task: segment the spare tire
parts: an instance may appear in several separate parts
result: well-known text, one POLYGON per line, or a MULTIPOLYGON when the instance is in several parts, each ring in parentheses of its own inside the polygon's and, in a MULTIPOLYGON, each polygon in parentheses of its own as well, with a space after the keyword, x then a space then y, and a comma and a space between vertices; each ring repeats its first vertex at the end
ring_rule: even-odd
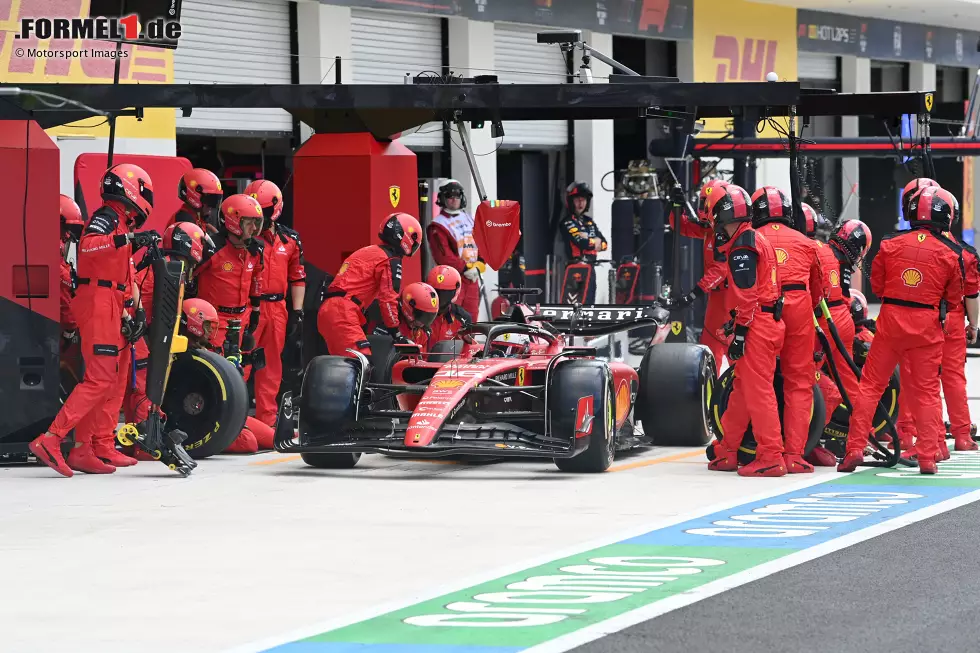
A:
POLYGON ((656 445, 673 446, 704 446, 712 437, 708 410, 716 375, 715 360, 706 346, 683 343, 664 343, 651 346, 644 355, 639 368, 639 389, 634 408, 645 433, 656 445))
POLYGON ((183 444, 186 451, 195 459, 201 459, 223 452, 237 438, 245 423, 249 402, 247 388, 241 374, 233 364, 220 355, 206 350, 185 351, 176 356, 172 365, 162 407, 167 417, 167 429, 177 428, 187 433, 187 439, 183 444))
MULTIPOLYGON (((721 418, 727 408, 736 366, 734 365, 726 370, 715 386, 716 390, 711 399, 710 406, 712 426, 720 439, 724 438, 721 424, 721 418)), ((822 393, 818 385, 814 385, 807 442, 803 454, 807 455, 821 442, 826 411, 822 393)), ((754 461, 756 453, 756 442, 750 424, 743 438, 738 454, 740 463, 744 465, 754 461)), ((774 387, 781 423, 783 412, 783 379, 778 367, 774 377, 774 387)), ((706 453, 710 461, 713 457, 710 444, 706 453)))
MULTIPOLYGON (((887 433, 891 431, 886 415, 890 416, 893 422, 897 422, 899 415, 900 384, 899 371, 897 367, 889 380, 873 417, 872 426, 875 435, 887 433)), ((849 427, 849 421, 850 415, 845 406, 839 405, 833 412, 823 431, 823 436, 829 443, 828 448, 835 452, 843 452, 846 448, 846 439, 849 427)))

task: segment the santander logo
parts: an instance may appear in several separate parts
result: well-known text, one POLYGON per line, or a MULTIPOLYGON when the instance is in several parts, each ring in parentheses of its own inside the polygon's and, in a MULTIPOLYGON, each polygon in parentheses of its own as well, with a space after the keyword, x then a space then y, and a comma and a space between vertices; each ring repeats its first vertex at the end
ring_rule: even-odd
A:
POLYGON ((500 223, 494 222, 489 219, 485 221, 487 227, 508 227, 512 226, 512 222, 500 223))

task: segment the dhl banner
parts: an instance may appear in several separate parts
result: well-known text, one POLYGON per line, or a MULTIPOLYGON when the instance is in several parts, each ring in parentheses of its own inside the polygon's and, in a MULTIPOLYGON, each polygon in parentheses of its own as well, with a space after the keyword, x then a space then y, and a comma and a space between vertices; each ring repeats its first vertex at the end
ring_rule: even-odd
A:
MULTIPOLYGON (((90 0, 0 0, 0 83, 113 83, 116 44, 104 41, 17 39, 21 18, 83 18, 89 15, 90 0)), ((120 69, 120 83, 173 83, 173 50, 125 44, 120 69)), ((142 138, 175 139, 175 110, 170 108, 147 109, 141 122, 133 118, 118 118, 116 134, 118 138, 142 138)), ((108 137, 108 124, 103 117, 93 116, 68 125, 47 130, 50 135, 82 135, 104 138, 108 137)))
MULTIPOLYGON (((769 72, 775 72, 781 81, 795 81, 797 77, 797 40, 796 9, 773 4, 760 4, 738 0, 698 0, 694 4, 693 39, 695 82, 763 82, 769 72)), ((731 129, 731 120, 707 120, 705 132, 724 132, 731 129)), ((768 126, 759 136, 776 137, 777 133, 768 126)), ((722 133, 703 133, 705 137, 720 137, 722 133)), ((785 118, 780 123, 785 126, 785 118)))

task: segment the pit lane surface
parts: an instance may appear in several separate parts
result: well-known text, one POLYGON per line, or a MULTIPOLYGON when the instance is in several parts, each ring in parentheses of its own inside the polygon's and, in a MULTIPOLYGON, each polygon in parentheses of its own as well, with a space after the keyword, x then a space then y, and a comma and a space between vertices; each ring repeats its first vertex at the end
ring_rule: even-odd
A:
MULTIPOLYGON (((147 462, 107 477, 85 476, 65 480, 40 467, 0 468, 4 491, 0 497, 0 558, 4 565, 0 605, 3 627, 2 649, 24 653, 39 651, 260 651, 280 646, 283 653, 356 651, 388 653, 518 651, 528 646, 507 644, 499 629, 473 628, 465 645, 343 643, 343 637, 321 636, 348 624, 378 624, 380 640, 398 638, 370 618, 461 590, 634 537, 717 511, 720 502, 736 507, 834 480, 838 475, 824 470, 812 476, 754 480, 706 472, 701 449, 657 449, 617 460, 613 473, 584 476, 562 474, 548 462, 511 462, 483 465, 406 461, 367 455, 353 471, 327 471, 308 468, 293 455, 225 456, 203 461, 190 479, 181 479, 161 466, 147 462)), ((814 616, 834 601, 866 609, 865 597, 841 592, 812 604, 814 616)), ((928 532, 932 520, 896 532, 908 548, 934 541, 915 534, 928 532)), ((970 396, 980 396, 980 366, 970 360, 970 396)), ((726 632, 743 631, 745 622, 733 621, 722 611, 726 632)), ((767 597, 757 594, 756 615, 765 613, 767 597)), ((969 574, 957 573, 946 582, 962 586, 969 574)), ((572 649, 583 641, 567 641, 555 651, 572 649)), ((903 583, 916 582, 909 562, 903 583)), ((691 633, 705 629, 705 622, 690 622, 691 633)), ((645 640, 645 650, 660 650, 645 640)), ((744 591, 766 580, 727 593, 744 591)), ((970 402, 976 416, 980 402, 970 402)))

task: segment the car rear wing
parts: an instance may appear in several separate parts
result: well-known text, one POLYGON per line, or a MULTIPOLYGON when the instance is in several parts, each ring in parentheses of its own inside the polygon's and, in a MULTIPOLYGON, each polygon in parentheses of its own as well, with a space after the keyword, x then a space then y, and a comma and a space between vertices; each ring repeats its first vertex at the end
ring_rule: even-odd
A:
POLYGON ((606 335, 635 328, 641 326, 664 326, 670 322, 670 312, 658 306, 588 305, 540 305, 535 308, 535 313, 527 318, 529 322, 537 321, 549 323, 556 331, 573 335, 592 336, 606 335))

